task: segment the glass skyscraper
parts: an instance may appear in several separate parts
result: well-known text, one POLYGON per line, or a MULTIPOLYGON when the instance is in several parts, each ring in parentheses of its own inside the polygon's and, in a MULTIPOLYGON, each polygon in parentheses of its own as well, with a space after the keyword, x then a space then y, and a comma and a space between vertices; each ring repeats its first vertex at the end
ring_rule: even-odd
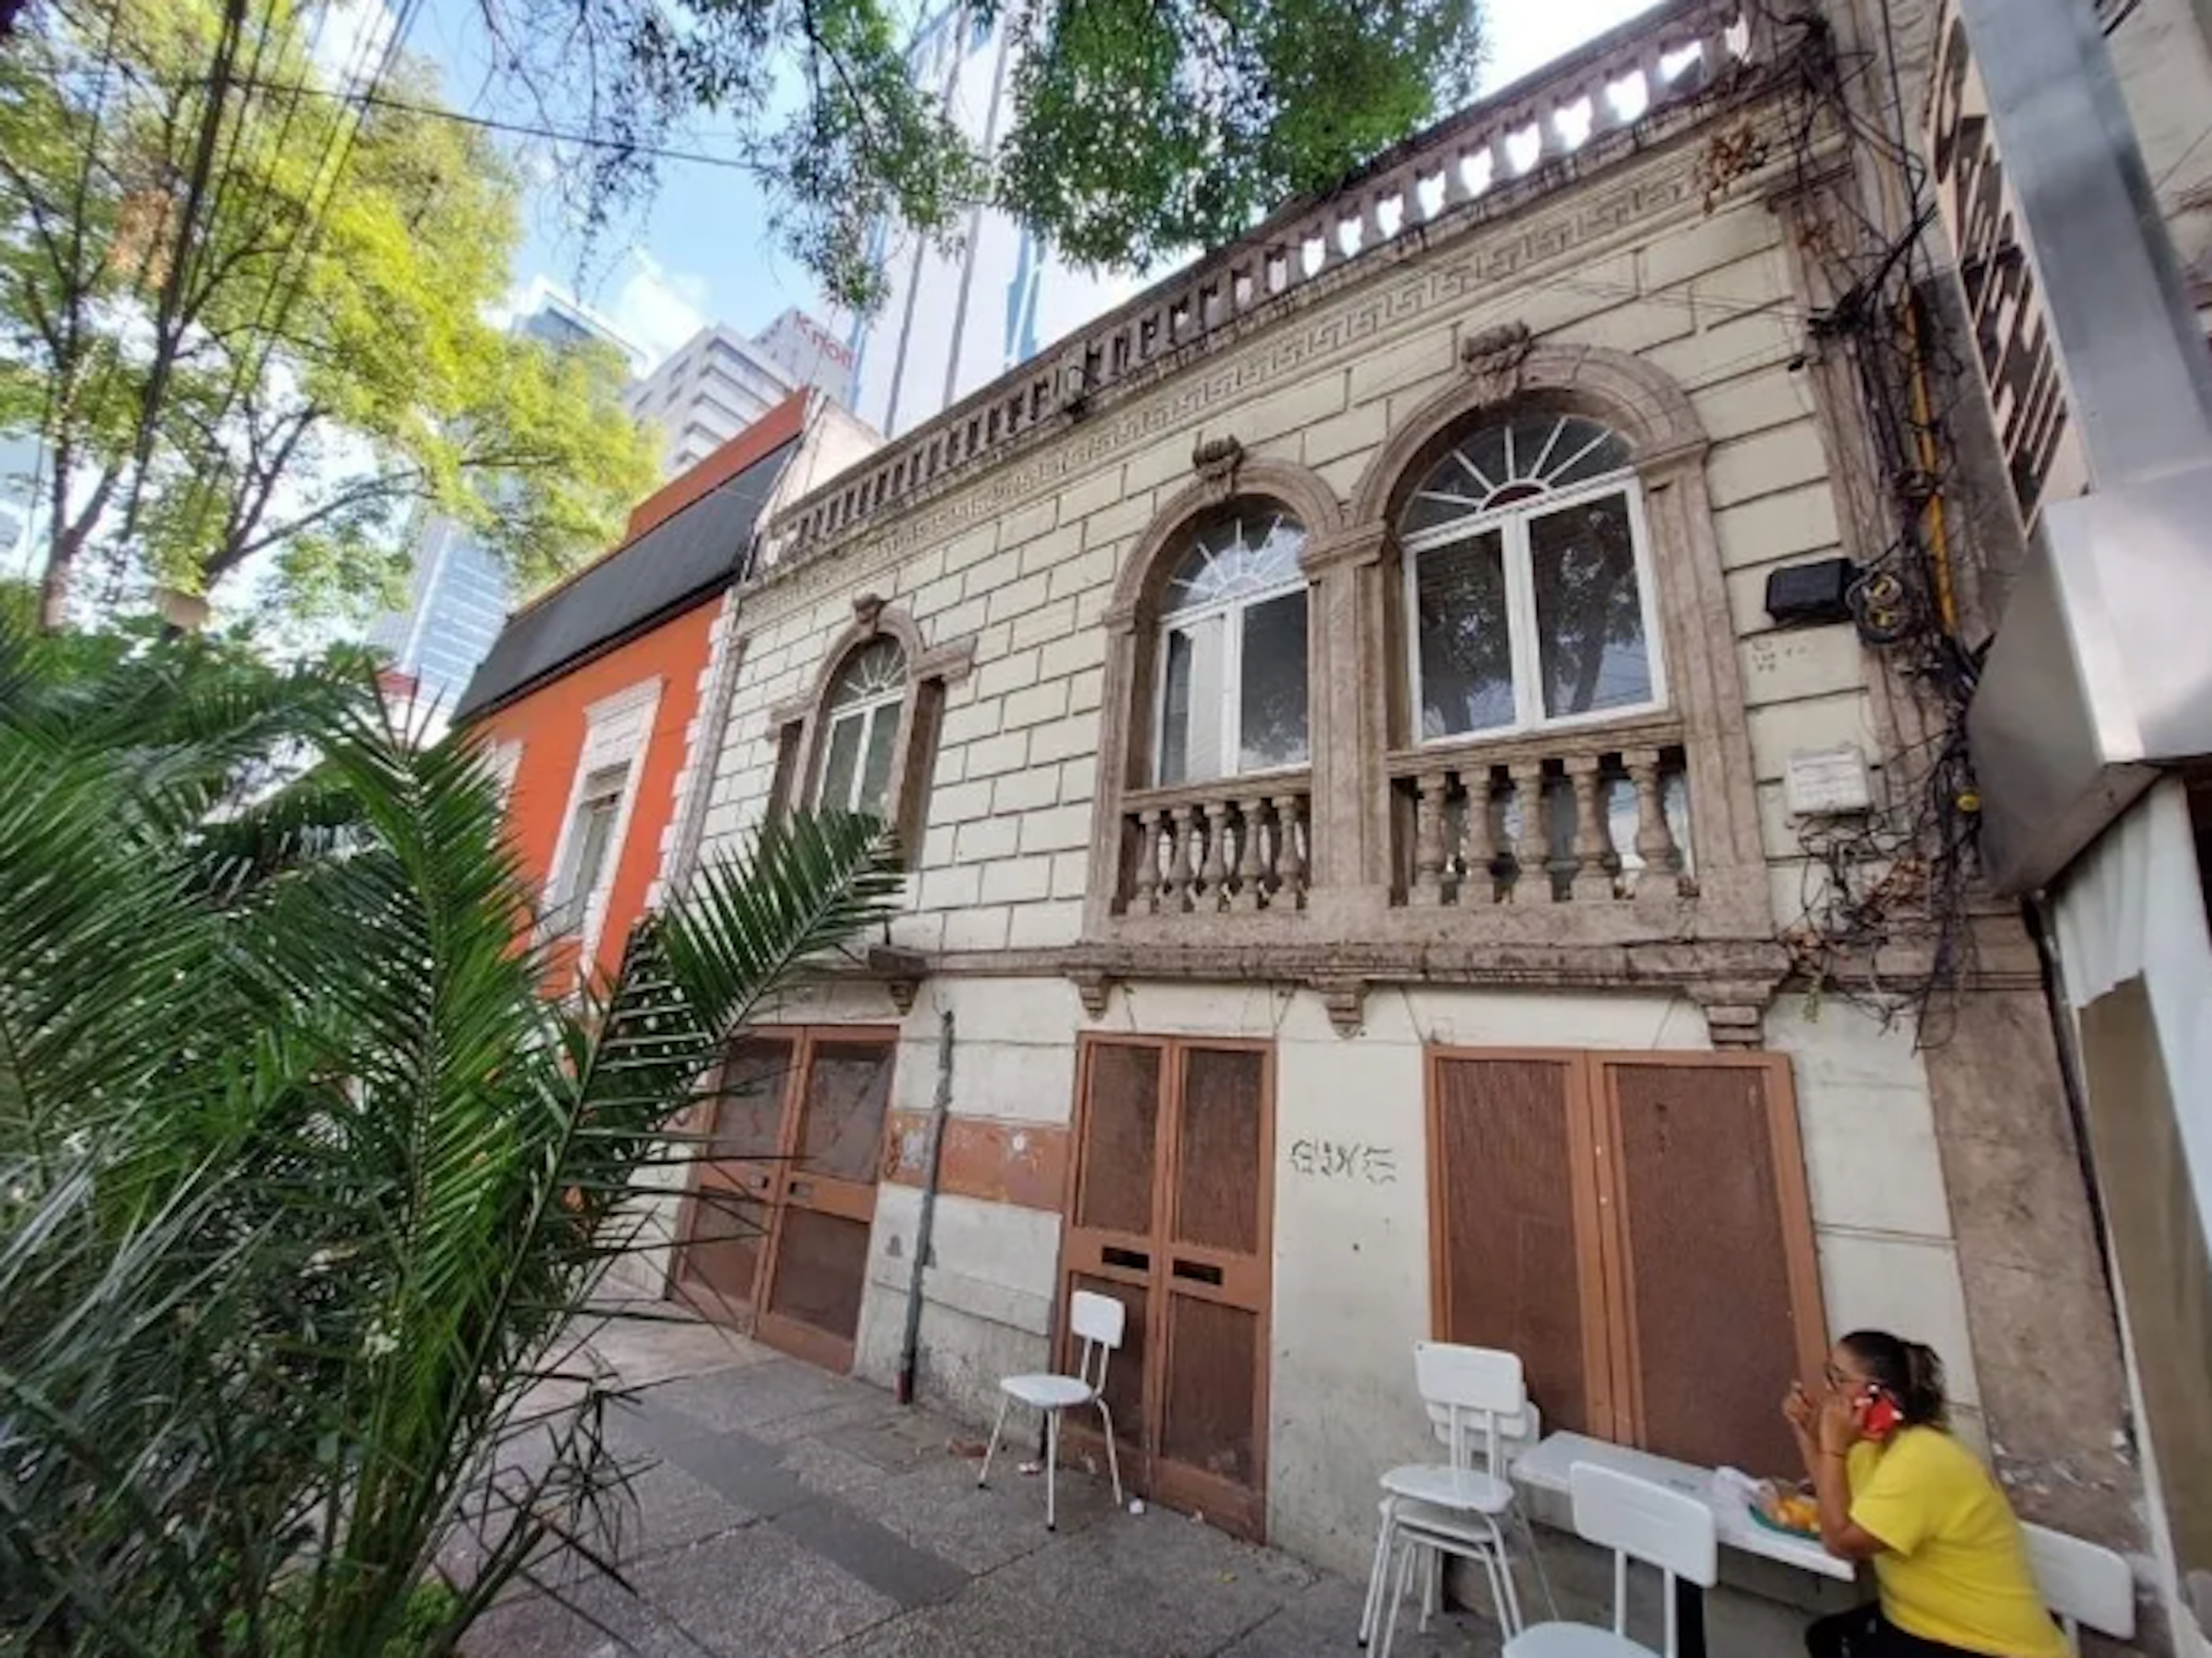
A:
MULTIPOLYGON (((507 574, 500 561, 463 527, 439 513, 425 514, 416 537, 408 607, 380 616, 368 629, 368 643, 390 656, 393 667, 415 682, 416 700, 425 707, 449 712, 501 631, 512 601, 507 574)), ((514 332, 544 341, 556 349, 594 340, 612 343, 629 356, 633 349, 581 309, 547 291, 536 307, 514 325, 514 332)))
MULTIPOLYGON (((1138 291, 1139 278, 1080 269, 1059 259, 1027 227, 1004 213, 976 207, 961 227, 962 246, 950 255, 878 222, 871 247, 888 287, 884 302, 872 318, 854 325, 851 409, 862 421, 894 437, 916 427, 1138 291)), ((921 25, 907 57, 917 84, 936 89, 947 116, 987 151, 999 143, 1012 116, 1016 46, 1004 19, 986 26, 956 0, 921 25)))

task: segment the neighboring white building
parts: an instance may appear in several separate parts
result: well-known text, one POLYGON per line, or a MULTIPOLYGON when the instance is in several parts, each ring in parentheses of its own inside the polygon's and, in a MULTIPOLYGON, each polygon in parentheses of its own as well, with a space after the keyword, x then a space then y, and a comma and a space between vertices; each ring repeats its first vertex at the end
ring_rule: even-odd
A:
POLYGON ((842 404, 848 402, 854 356, 851 348, 837 338, 826 325, 796 307, 789 307, 753 340, 759 350, 803 383, 817 388, 842 404))
MULTIPOLYGON (((961 249, 951 256, 916 239, 900 239, 888 222, 876 226, 872 252, 889 283, 884 302, 873 317, 854 326, 851 407, 862 420, 893 438, 911 429, 1104 312, 1135 286, 1126 279, 1071 266, 1048 252, 1034 233, 1007 215, 976 207, 961 227, 961 249)), ((988 150, 1000 143, 1012 112, 1016 48, 1006 27, 978 24, 956 0, 920 27, 908 58, 918 84, 939 88, 944 108, 969 139, 988 150)))
POLYGON ((811 386, 842 401, 847 395, 851 356, 821 325, 795 309, 787 311, 760 336, 749 337, 724 324, 705 327, 637 384, 627 404, 634 418, 658 428, 663 435, 662 475, 671 477, 690 469, 802 386, 811 386))
MULTIPOLYGON (((418 530, 407 607, 380 616, 369 629, 368 643, 390 655, 392 667, 415 683, 416 695, 430 707, 450 710, 501 631, 512 600, 507 572, 495 553, 442 513, 425 515, 418 530)), ((560 349, 597 340, 612 344, 635 362, 637 350, 599 318, 541 282, 532 288, 513 331, 560 349)))

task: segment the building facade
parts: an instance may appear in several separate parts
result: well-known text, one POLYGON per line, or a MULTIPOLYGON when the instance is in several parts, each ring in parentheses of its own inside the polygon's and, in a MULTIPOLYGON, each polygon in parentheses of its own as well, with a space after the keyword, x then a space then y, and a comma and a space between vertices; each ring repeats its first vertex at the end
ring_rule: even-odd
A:
POLYGON ((663 434, 663 476, 674 476, 696 465, 797 390, 812 387, 838 400, 845 398, 850 361, 822 326, 794 310, 787 312, 759 337, 750 337, 723 324, 704 328, 635 385, 627 400, 632 416, 663 434))
POLYGON ((2136 1435, 2142 1367, 2124 1348, 2034 938, 1954 849, 1955 711, 1929 688, 1955 624, 1909 626, 1888 586, 1905 479, 1884 447, 1886 397, 1926 398, 1923 376, 1838 317, 1895 223, 1919 231, 1893 155, 1816 70, 1867 46, 1850 7, 1793 28, 1712 0, 1677 0, 1422 136, 1325 197, 1301 203, 781 509, 725 623, 726 705, 696 764, 700 831, 666 878, 788 805, 859 806, 894 823, 911 872, 905 907, 861 967, 823 973, 733 1044, 714 1105, 727 1158, 700 1177, 760 1195, 741 1229, 665 1192, 666 1289, 791 1349, 988 1420, 999 1376, 1058 1357, 1072 1289, 1121 1297, 1132 1331, 1109 1392, 1139 1490, 1347 1570, 1372 1547, 1376 1471, 1425 1455, 1408 1350, 1432 1336, 1519 1351, 1546 1423, 1756 1473, 1790 1467, 1775 1404, 1843 1331, 1879 1326, 1930 1343, 1946 1360, 1960 1431, 1987 1452, 2023 1514, 2159 1564, 2136 1435))
MULTIPOLYGON (((894 226, 878 224, 872 247, 887 289, 879 311, 853 326, 850 407, 865 422, 889 435, 903 434, 1006 373, 1105 310, 1127 286, 1117 278, 1073 266, 1054 254, 1030 229, 1007 216, 977 205, 957 228, 959 245, 951 252, 896 234, 894 226)), ((996 145, 1010 117, 1017 46, 1005 16, 986 24, 957 3, 945 5, 920 26, 907 56, 915 82, 937 93, 946 117, 985 152, 996 145)))

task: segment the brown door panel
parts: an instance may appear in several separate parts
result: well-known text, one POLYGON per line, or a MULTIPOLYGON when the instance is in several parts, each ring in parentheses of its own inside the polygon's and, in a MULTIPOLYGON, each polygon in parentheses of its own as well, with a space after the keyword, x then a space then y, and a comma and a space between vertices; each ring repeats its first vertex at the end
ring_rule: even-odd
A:
MULTIPOLYGON (((1227 1041, 1085 1037, 1079 1059, 1076 1147, 1063 1241, 1063 1288, 1115 1295, 1128 1308, 1128 1333, 1109 1367, 1108 1392, 1127 1482, 1152 1498, 1256 1540, 1264 1530, 1272 1149, 1272 1053, 1265 1045, 1227 1041)), ((1060 1363, 1072 1367, 1078 1351, 1063 1321, 1060 1363)), ((1079 1432, 1077 1454, 1097 1454, 1096 1433, 1079 1432)))

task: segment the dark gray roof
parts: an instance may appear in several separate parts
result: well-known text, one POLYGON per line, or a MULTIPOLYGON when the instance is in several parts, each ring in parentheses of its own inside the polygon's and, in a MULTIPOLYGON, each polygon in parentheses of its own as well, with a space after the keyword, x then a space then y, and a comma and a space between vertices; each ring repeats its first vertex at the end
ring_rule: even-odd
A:
POLYGON ((563 669, 601 653, 720 588, 739 575, 763 507, 798 444, 796 440, 782 445, 526 609, 511 616, 454 708, 455 720, 466 720, 505 703, 563 669))

